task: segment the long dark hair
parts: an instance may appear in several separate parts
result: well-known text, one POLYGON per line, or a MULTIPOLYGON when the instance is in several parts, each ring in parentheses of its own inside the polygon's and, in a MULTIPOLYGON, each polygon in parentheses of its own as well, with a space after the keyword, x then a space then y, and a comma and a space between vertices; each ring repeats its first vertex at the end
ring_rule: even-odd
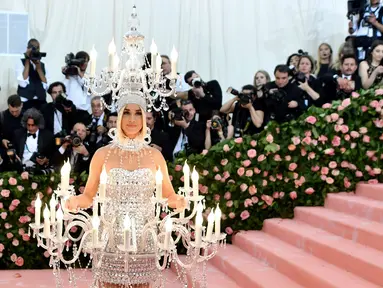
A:
MULTIPOLYGON (((375 40, 372 44, 369 50, 367 57, 367 59, 366 59, 369 64, 373 63, 372 62, 372 53, 376 47, 382 45, 383 47, 383 40, 375 40)), ((381 66, 383 63, 383 58, 380 63, 381 66)))

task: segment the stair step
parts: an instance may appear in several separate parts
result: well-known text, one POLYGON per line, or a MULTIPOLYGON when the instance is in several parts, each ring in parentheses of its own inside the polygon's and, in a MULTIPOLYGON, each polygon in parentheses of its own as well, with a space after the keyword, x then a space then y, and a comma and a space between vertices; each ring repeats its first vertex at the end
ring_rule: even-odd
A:
MULTIPOLYGON (((211 262, 211 260, 209 260, 206 265, 207 273, 207 287, 218 288, 226 287, 229 288, 241 288, 243 287, 237 285, 236 282, 227 275, 214 266, 211 262)), ((188 287, 192 287, 192 279, 193 275, 188 270, 187 275, 188 287)), ((172 264, 171 269, 175 275, 178 275, 177 271, 176 266, 172 264)), ((185 261, 186 256, 184 255, 180 255, 179 257, 181 261, 185 261)), ((200 283, 197 283, 196 288, 200 288, 201 287, 200 283)), ((222 253, 225 249, 220 249, 218 253, 222 253)), ((180 272, 180 268, 178 265, 178 269, 180 272)))
POLYGON ((356 195, 361 196, 372 199, 380 201, 383 201, 383 184, 373 184, 363 183, 359 183, 357 186, 356 191, 356 195))
POLYGON ((383 285, 383 253, 374 249, 368 247, 351 241, 314 227, 302 222, 294 220, 273 218, 265 221, 263 231, 303 250, 313 255, 363 278, 371 282, 379 285, 383 285))
POLYGON ((370 221, 366 219, 357 217, 322 207, 296 207, 294 210, 294 219, 301 221, 334 234, 353 241, 353 242, 362 244, 383 252, 383 225, 374 221, 370 221))
MULTIPOLYGON (((239 248, 233 245, 227 245, 225 249, 220 251, 215 257, 210 260, 216 267, 231 278, 235 280, 238 285, 243 288, 282 288, 280 287, 289 288, 304 288, 293 281, 275 270, 266 263, 258 260, 239 248)), ((221 288, 226 287, 226 284, 221 288)))
POLYGON ((239 233, 233 237, 234 244, 258 259, 262 259, 281 273, 290 277, 295 281, 304 287, 327 288, 377 288, 378 286, 370 282, 311 255, 277 238, 260 231, 248 231, 239 233))
POLYGON ((325 208, 327 208, 359 217, 378 222, 383 224, 383 202, 359 196, 349 193, 329 193, 325 201, 325 208))

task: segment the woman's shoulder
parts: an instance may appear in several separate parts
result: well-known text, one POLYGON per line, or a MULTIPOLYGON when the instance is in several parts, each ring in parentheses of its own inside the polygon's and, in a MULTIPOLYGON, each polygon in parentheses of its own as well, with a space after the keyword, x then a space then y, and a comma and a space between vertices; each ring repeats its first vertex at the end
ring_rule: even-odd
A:
POLYGON ((150 146, 146 147, 145 149, 151 153, 155 162, 158 163, 160 161, 164 161, 164 158, 161 152, 157 149, 150 146))

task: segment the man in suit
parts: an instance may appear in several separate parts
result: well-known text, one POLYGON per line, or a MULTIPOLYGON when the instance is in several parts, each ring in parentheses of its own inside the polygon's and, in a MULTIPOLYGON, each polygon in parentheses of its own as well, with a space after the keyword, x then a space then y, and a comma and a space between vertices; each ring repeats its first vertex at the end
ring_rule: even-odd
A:
POLYGON ((169 137, 167 133, 163 131, 162 131, 155 127, 155 123, 157 118, 157 115, 152 111, 150 112, 146 112, 146 123, 147 127, 151 130, 151 141, 150 146, 159 150, 167 161, 171 161, 172 157, 172 153, 171 148, 169 144, 169 137))
POLYGON ((104 110, 104 106, 101 99, 101 96, 94 96, 91 101, 91 105, 92 113, 88 119, 87 123, 83 123, 87 126, 87 136, 88 134, 87 140, 94 150, 97 148, 97 144, 102 140, 102 136, 108 131, 106 127, 107 125, 107 115, 104 110))
POLYGON ((54 139, 53 134, 49 131, 44 129, 44 119, 41 113, 36 108, 29 108, 24 114, 21 121, 23 128, 22 128, 14 132, 13 143, 16 150, 17 156, 24 167, 40 170, 46 169, 50 165, 50 161, 54 150, 54 139))
POLYGON ((54 165, 56 168, 56 170, 60 170, 64 163, 64 161, 69 160, 73 172, 77 173, 81 173, 84 171, 88 172, 91 158, 94 151, 92 149, 87 142, 85 142, 87 132, 86 127, 83 123, 76 123, 73 128, 71 136, 67 136, 65 141, 63 142, 61 146, 55 154, 55 160, 54 165), (75 136, 81 139, 80 143, 76 144, 75 141, 72 141, 75 136))

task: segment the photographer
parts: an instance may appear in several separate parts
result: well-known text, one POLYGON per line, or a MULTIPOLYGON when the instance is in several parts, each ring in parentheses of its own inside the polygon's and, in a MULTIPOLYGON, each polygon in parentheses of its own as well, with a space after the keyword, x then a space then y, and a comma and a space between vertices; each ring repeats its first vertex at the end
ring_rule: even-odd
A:
MULTIPOLYGON (((372 44, 374 40, 378 39, 382 39, 383 27, 383 10, 381 7, 380 0, 370 0, 368 5, 354 9, 353 10, 350 6, 348 14, 350 20, 349 25, 349 34, 355 37, 354 42, 354 46, 358 52, 357 56, 359 61, 365 60, 366 53, 372 44), (359 10, 358 13, 354 10, 359 10)), ((360 0, 359 3, 363 3, 360 0)))
POLYGON ((298 63, 298 69, 292 79, 291 82, 296 84, 298 87, 304 91, 303 98, 305 109, 306 109, 312 105, 318 106, 320 101, 317 101, 320 97, 321 84, 319 80, 315 78, 312 74, 315 70, 315 63, 311 56, 307 55, 303 55, 300 59, 298 63))
POLYGON ((12 143, 14 146, 17 154, 16 157, 24 168, 27 171, 38 174, 47 174, 52 172, 51 169, 50 162, 54 149, 54 138, 51 132, 44 129, 44 120, 42 115, 36 108, 29 108, 24 114, 21 121, 23 128, 15 131, 12 143))
POLYGON ((290 70, 287 65, 277 65, 274 71, 275 81, 271 82, 266 85, 266 95, 265 102, 267 109, 267 119, 266 123, 271 120, 274 120, 280 123, 286 122, 296 118, 301 114, 305 107, 303 100, 303 91, 294 84, 289 81, 289 74, 290 70))
POLYGON ((186 82, 193 88, 188 91, 188 98, 193 104, 195 108, 196 112, 196 121, 204 123, 212 117, 212 111, 221 109, 222 102, 222 91, 220 86, 217 80, 212 80, 208 82, 204 82, 201 78, 196 72, 192 70, 186 73, 184 78, 186 82))
POLYGON ((256 88, 252 85, 245 85, 242 89, 241 93, 234 89, 230 87, 228 90, 228 92, 236 96, 228 101, 221 107, 220 112, 226 114, 233 113, 232 123, 234 127, 234 137, 236 138, 240 137, 244 135, 252 135, 258 133, 263 130, 264 116, 265 107, 264 106, 264 100, 257 98, 256 88))
POLYGON ((24 54, 24 58, 19 61, 16 70, 16 74, 18 85, 17 93, 20 97, 23 103, 23 111, 33 107, 40 110, 41 105, 46 104, 46 90, 48 86, 47 76, 45 64, 41 61, 42 57, 46 57, 46 53, 40 52, 40 43, 35 39, 30 39, 28 42, 27 49, 24 54))
POLYGON ((82 123, 76 123, 73 128, 70 135, 64 138, 56 139, 56 144, 62 144, 56 153, 54 166, 59 170, 68 158, 72 168, 73 173, 81 173, 84 171, 88 172, 91 158, 92 154, 92 150, 88 143, 84 142, 86 137, 86 126, 82 123))
POLYGON ((321 100, 321 104, 330 103, 335 100, 344 99, 350 97, 352 92, 361 89, 362 85, 361 78, 355 73, 357 69, 357 60, 354 55, 345 55, 341 60, 341 70, 337 71, 335 75, 333 74, 328 74, 322 78, 323 85, 322 90, 321 100))
POLYGON ((234 127, 228 123, 224 117, 224 116, 221 117, 218 112, 213 112, 214 115, 213 115, 212 119, 207 121, 206 125, 205 136, 205 149, 209 149, 216 144, 221 142, 225 140, 233 138, 234 132, 234 127))
POLYGON ((363 89, 368 89, 374 85, 381 84, 383 79, 383 50, 383 40, 375 40, 372 45, 370 49, 366 60, 361 62, 359 66, 359 76, 361 77, 362 85, 363 89))
POLYGON ((100 148, 109 144, 111 140, 113 139, 109 137, 108 132, 110 129, 118 127, 117 126, 117 122, 118 116, 117 112, 111 112, 107 117, 106 128, 107 128, 106 132, 102 135, 102 139, 96 145, 96 150, 100 148))
POLYGON ((106 120, 107 116, 104 111, 104 107, 100 96, 94 96, 91 101, 91 107, 92 113, 88 120, 85 124, 87 124, 87 136, 88 134, 87 140, 92 147, 96 149, 98 143, 102 140, 103 135, 108 131, 106 127, 106 120))
POLYGON ((172 153, 170 145, 168 145, 169 141, 169 137, 167 133, 163 131, 159 130, 155 127, 155 124, 157 120, 157 114, 152 111, 150 112, 146 112, 146 123, 147 127, 151 130, 150 137, 151 135, 151 141, 149 145, 154 148, 155 148, 161 152, 166 161, 171 161, 172 157, 172 153))
POLYGON ((186 151, 186 154, 189 155, 194 153, 198 153, 202 152, 204 145, 205 136, 204 134, 205 124, 196 121, 195 119, 196 111, 193 104, 190 100, 183 100, 181 103, 181 107, 177 109, 174 109, 169 113, 174 120, 174 127, 169 129, 169 135, 171 143, 172 151, 173 151, 172 155, 176 158, 179 152, 186 151))
POLYGON ((62 68, 62 72, 65 76, 64 84, 67 90, 68 100, 71 100, 78 110, 90 111, 90 95, 84 85, 84 80, 83 78, 90 58, 87 52, 81 51, 74 56, 72 52, 65 57, 66 66, 62 68))
POLYGON ((259 99, 263 98, 264 86, 268 83, 272 81, 268 72, 264 70, 259 70, 255 73, 254 80, 254 87, 256 87, 257 98, 259 99))

